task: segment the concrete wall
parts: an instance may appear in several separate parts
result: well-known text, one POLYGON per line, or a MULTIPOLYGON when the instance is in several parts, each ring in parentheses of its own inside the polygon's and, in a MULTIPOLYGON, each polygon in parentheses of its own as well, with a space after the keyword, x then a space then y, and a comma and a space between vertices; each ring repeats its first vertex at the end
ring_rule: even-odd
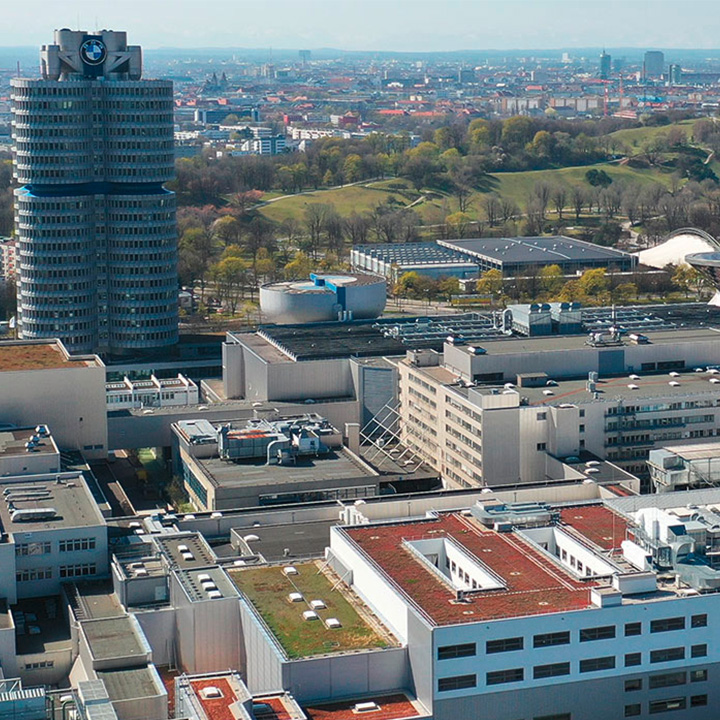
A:
POLYGON ((132 612, 143 632, 152 650, 153 663, 158 666, 173 665, 177 662, 176 653, 176 620, 174 607, 159 607, 144 611, 134 608, 132 612))
POLYGON ((34 426, 38 424, 47 424, 59 448, 79 449, 89 458, 105 457, 108 449, 108 436, 105 397, 105 369, 102 365, 90 367, 82 366, 54 369, 6 372, 0 374, 2 389, 0 396, 0 422, 14 424, 18 426, 34 426))
POLYGON ((384 650, 331 655, 285 663, 283 667, 283 685, 299 702, 303 702, 369 694, 378 694, 407 687, 408 681, 408 665, 406 648, 389 648, 384 650))
POLYGON ((246 599, 240 598, 239 603, 244 650, 245 664, 237 668, 242 674, 251 693, 256 694, 273 691, 283 687, 283 670, 282 666, 285 659, 281 652, 276 646, 274 640, 258 619, 246 599))

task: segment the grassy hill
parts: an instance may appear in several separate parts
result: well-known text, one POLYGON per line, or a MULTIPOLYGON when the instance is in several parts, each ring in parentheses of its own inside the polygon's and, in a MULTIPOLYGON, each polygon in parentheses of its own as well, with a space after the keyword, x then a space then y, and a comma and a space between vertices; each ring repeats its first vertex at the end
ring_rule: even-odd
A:
MULTIPOLYGON (((436 190, 417 191, 406 181, 399 179, 390 179, 371 183, 317 191, 284 197, 260 208, 261 214, 270 220, 279 223, 292 216, 301 221, 306 205, 318 203, 333 204, 341 215, 371 211, 379 204, 390 202, 398 207, 411 206, 426 223, 440 222, 446 212, 457 212, 457 202, 453 197, 436 190)), ((533 171, 496 173, 488 177, 488 188, 499 195, 512 199, 523 209, 534 185, 540 182, 570 186, 581 183, 588 187, 584 175, 592 168, 602 169, 616 181, 626 181, 644 185, 657 182, 666 187, 670 186, 670 174, 657 169, 638 169, 615 163, 602 163, 595 165, 533 171)), ((475 192, 468 213, 472 217, 482 216, 482 199, 485 193, 475 192)))

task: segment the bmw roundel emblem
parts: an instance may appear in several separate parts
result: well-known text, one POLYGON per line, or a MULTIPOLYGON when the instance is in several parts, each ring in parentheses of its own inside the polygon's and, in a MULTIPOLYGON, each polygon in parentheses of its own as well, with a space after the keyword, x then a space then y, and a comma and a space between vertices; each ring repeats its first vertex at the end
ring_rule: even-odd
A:
POLYGON ((100 40, 92 38, 87 40, 81 45, 80 52, 83 61, 90 65, 99 65, 104 61, 107 53, 104 43, 100 40))

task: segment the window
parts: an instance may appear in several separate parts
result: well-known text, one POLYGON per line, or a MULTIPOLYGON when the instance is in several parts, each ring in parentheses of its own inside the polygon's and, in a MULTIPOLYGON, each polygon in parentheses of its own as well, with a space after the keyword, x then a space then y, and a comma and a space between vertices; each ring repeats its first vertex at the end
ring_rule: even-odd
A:
POLYGON ((627 637, 640 635, 642 632, 642 624, 639 622, 634 622, 625 624, 624 634, 627 637))
POLYGON ((537 443, 537 449, 538 451, 542 451, 546 450, 546 443, 544 442, 540 442, 542 443, 537 443))
POLYGON ((546 420, 547 416, 547 412, 538 412, 537 415, 537 421, 542 421, 546 420))
POLYGON ((700 644, 691 646, 691 658, 703 657, 707 657, 707 644, 700 644))
POLYGON ((651 651, 650 656, 650 663, 656 663, 669 662, 679 660, 683 660, 685 657, 685 651, 684 647, 678 647, 674 648, 670 648, 651 651))
POLYGON ((592 672, 606 670, 615 668, 615 657, 613 656, 603 657, 580 660, 580 673, 592 672))
POLYGON ((634 678, 636 679, 625 680, 625 691, 627 692, 638 691, 642 689, 642 678, 634 678))
POLYGON ((603 627, 589 628, 580 630, 580 642, 583 642, 615 638, 615 626, 601 626, 603 627))
POLYGON ((641 716, 641 703, 636 703, 634 704, 626 705, 624 709, 624 716, 628 717, 641 716))
POLYGON ((706 681, 708 677, 708 673, 707 669, 702 669, 698 670, 690 670, 690 683, 695 682, 706 681))
POLYGON ((94 575, 96 572, 96 565, 93 563, 84 563, 86 564, 65 565, 61 565, 59 569, 59 576, 62 578, 89 575, 94 575))
POLYGON ((546 715, 541 716, 537 716, 533 717, 533 720, 571 720, 571 713, 560 713, 556 714, 546 715))
POLYGON ((561 676, 570 674, 570 662, 561 662, 545 665, 535 666, 533 670, 533 678, 538 679, 561 676))
POLYGON ((698 615, 693 615, 691 619, 691 628, 707 627, 707 614, 700 614, 698 615))
POLYGON ((641 658, 641 653, 629 653, 625 655, 625 666, 627 667, 640 665, 642 661, 641 658))
POLYGON ((438 648, 438 660, 443 660, 455 658, 474 656, 476 653, 476 643, 468 643, 459 645, 443 646, 438 648))
POLYGON ((438 691, 442 692, 476 687, 476 675, 474 674, 443 678, 438 679, 438 691))
POLYGON ((28 568, 17 571, 16 574, 16 582, 27 582, 39 580, 52 579, 52 568, 34 568, 26 569, 28 568))
POLYGON ((16 544, 15 551, 16 556, 29 556, 47 554, 51 553, 51 542, 34 542, 32 543, 24 543, 16 544))
POLYGON ((693 707, 706 706, 708 703, 708 697, 705 693, 701 695, 691 696, 690 701, 690 706, 693 707))
POLYGON ((497 640, 487 641, 486 646, 486 653, 490 654, 513 651, 522 650, 524 645, 523 637, 515 637, 513 638, 509 638, 497 640))
POLYGON ((654 620, 651 621, 650 628, 650 632, 653 633, 681 630, 685 629, 685 617, 675 617, 673 618, 669 618, 654 620))
POLYGON ((516 682, 522 681, 524 678, 524 670, 521 668, 517 668, 513 669, 488 672, 486 675, 486 685, 492 685, 516 682))
POLYGON ((686 673, 682 671, 675 672, 657 675, 651 675, 649 678, 649 688, 652 689, 682 685, 686 684, 687 680, 686 673))
POLYGON ((569 631, 561 631, 563 632, 558 632, 535 635, 533 639, 533 644, 534 648, 543 647, 561 645, 570 643, 570 635, 569 631))
POLYGON ((649 704, 649 714, 656 714, 671 711, 684 710, 686 707, 686 699, 682 697, 672 699, 651 701, 649 704))
POLYGON ((78 539, 60 540, 59 543, 59 552, 68 552, 79 551, 94 550, 96 546, 96 542, 95 538, 76 538, 78 539))

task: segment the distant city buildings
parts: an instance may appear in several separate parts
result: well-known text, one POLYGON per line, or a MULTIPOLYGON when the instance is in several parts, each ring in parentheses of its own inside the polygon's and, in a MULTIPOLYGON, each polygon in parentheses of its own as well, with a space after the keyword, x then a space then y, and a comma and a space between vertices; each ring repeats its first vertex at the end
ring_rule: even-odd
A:
POLYGON ((603 50, 600 56, 599 65, 599 74, 601 79, 605 80, 609 79, 611 74, 612 62, 612 57, 603 50))
POLYGON ((12 89, 15 177, 22 185, 15 193, 18 276, 18 331, 24 339, 60 337, 71 352, 104 351, 113 354, 128 354, 171 346, 178 340, 177 251, 174 195, 162 186, 174 176, 172 82, 161 80, 142 80, 141 48, 127 45, 125 32, 104 31, 93 35, 84 31, 56 30, 53 44, 42 47, 40 79, 13 79, 12 89))
POLYGON ((665 64, 664 53, 660 51, 647 51, 644 56, 643 71, 644 78, 649 79, 658 79, 665 74, 665 64))

